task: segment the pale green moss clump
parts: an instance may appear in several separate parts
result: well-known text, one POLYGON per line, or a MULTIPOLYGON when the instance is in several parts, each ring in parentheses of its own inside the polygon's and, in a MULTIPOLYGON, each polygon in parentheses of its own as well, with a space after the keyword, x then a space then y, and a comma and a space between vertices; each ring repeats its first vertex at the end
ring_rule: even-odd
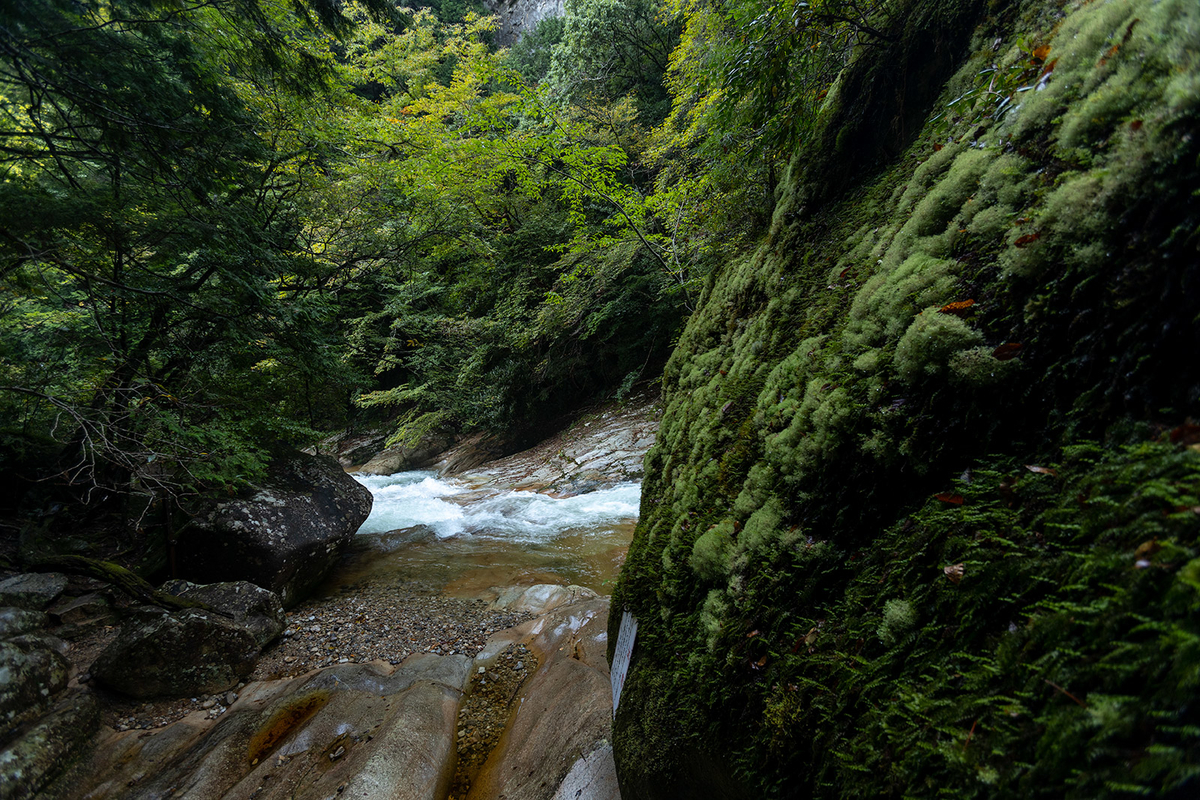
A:
POLYGON ((733 545, 735 528, 733 520, 727 519, 713 526, 706 531, 695 541, 689 561, 691 567, 701 579, 711 581, 724 578, 727 572, 727 564, 730 550, 733 545))
POLYGON ((906 635, 915 627, 917 620, 915 611, 911 603, 905 600, 894 599, 886 601, 883 611, 882 620, 877 630, 877 634, 882 642, 888 646, 894 645, 906 635))
POLYGON ((951 359, 961 352, 979 346, 983 340, 982 334, 972 329, 965 321, 954 315, 939 313, 937 307, 930 306, 918 315, 909 327, 897 346, 893 361, 898 376, 904 381, 911 382, 922 378, 935 377, 944 373, 951 359))
POLYGON ((851 352, 896 341, 905 331, 921 308, 935 304, 940 306, 952 300, 956 286, 955 265, 952 261, 934 258, 924 254, 914 254, 894 270, 876 275, 869 279, 858 292, 850 308, 848 322, 842 335, 843 348, 851 352))

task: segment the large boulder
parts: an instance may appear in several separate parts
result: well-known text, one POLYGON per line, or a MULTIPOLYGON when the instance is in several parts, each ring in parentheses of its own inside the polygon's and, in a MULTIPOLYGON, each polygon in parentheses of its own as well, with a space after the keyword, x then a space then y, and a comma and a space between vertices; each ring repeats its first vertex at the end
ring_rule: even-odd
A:
POLYGON ((6 729, 32 718, 46 710, 67 684, 69 666, 66 660, 57 650, 55 640, 34 634, 25 634, 0 642, 0 724, 6 729))
POLYGON ((244 580, 278 593, 286 608, 295 604, 324 577, 370 512, 373 498, 368 490, 348 476, 332 457, 314 456, 293 451, 276 456, 267 478, 247 496, 212 503, 198 512, 180 534, 175 555, 181 577, 200 583, 244 580))
POLYGON ((106 687, 136 698, 209 694, 229 690, 251 673, 260 649, 254 635, 240 624, 208 611, 193 609, 170 613, 154 607, 143 607, 121 630, 116 639, 98 656, 91 669, 94 679, 106 687))
POLYGON ((13 576, 0 583, 0 606, 13 606, 41 611, 61 596, 68 584, 67 577, 58 573, 27 573, 13 576))
POLYGON ((240 581, 200 585, 177 579, 163 583, 161 590, 185 599, 201 602, 226 615, 252 635, 260 649, 275 639, 286 626, 286 619, 280 598, 277 594, 245 581, 240 581))
POLYGON ((100 716, 95 698, 91 693, 70 692, 49 711, 23 730, 20 736, 4 744, 0 752, 0 796, 6 800, 23 800, 37 796, 54 779, 86 752, 92 736, 99 728, 100 716))

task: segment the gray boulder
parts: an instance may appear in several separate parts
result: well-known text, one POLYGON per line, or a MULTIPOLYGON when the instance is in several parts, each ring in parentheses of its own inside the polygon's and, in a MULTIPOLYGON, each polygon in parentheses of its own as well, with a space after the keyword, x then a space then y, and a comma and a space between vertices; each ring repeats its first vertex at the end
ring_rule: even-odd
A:
POLYGON ((247 496, 207 504, 180 533, 176 554, 182 578, 201 584, 244 580, 278 593, 285 607, 294 605, 324 577, 370 512, 373 498, 368 490, 344 472, 333 458, 293 452, 275 456, 267 479, 247 496))
POLYGON ((194 609, 171 613, 152 607, 144 607, 124 625, 116 638, 97 658, 91 669, 94 679, 103 686, 135 698, 170 696, 175 697, 222 692, 235 686, 251 673, 260 649, 255 637, 240 624, 210 612, 194 609))
POLYGON ((56 643, 48 638, 35 635, 22 635, 0 642, 0 725, 7 729, 37 716, 49 708, 57 696, 67 685, 69 664, 56 648, 56 643))
POLYGON ((92 736, 99 728, 99 714, 95 697, 89 693, 73 692, 65 696, 57 705, 31 725, 17 738, 4 744, 0 751, 0 796, 6 800, 23 800, 37 796, 55 777, 59 775, 87 750, 92 736))
POLYGON ((201 602, 227 615, 252 635, 260 649, 275 639, 286 626, 286 618, 280 597, 276 593, 244 581, 199 585, 182 580, 171 580, 162 585, 161 590, 180 597, 201 602))
POLYGON ((57 573, 27 573, 13 576, 0 583, 0 606, 13 606, 41 611, 55 601, 66 589, 68 581, 64 575, 57 573))
POLYGON ((48 625, 49 619, 47 615, 39 611, 33 611, 25 609, 10 607, 0 608, 0 639, 5 639, 44 628, 48 625))

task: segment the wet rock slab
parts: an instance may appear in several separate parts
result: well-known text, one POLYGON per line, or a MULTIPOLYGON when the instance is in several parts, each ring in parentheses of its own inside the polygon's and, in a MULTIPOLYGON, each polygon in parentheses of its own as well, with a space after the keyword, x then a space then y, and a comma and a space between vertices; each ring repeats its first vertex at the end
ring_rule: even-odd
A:
MULTIPOLYGON (((559 606, 536 619, 495 636, 478 658, 485 659, 489 653, 500 652, 513 643, 522 643, 539 656, 539 668, 522 689, 513 717, 500 743, 472 783, 468 800, 494 800, 499 797, 526 800, 552 800, 583 754, 590 754, 606 745, 612 713, 610 679, 606 656, 609 598, 594 598, 559 606)), ((618 798, 619 794, 595 794, 594 798, 618 798)), ((595 780, 598 791, 603 781, 595 780)))
POLYGON ((201 800, 290 798, 320 800, 334 796, 423 800, 441 800, 448 790, 454 763, 454 724, 471 661, 466 656, 413 655, 397 668, 381 662, 335 666, 293 679, 248 683, 225 715, 215 722, 199 712, 156 732, 112 732, 100 743, 89 762, 78 766, 71 780, 60 781, 52 797, 93 799, 185 797, 201 800))

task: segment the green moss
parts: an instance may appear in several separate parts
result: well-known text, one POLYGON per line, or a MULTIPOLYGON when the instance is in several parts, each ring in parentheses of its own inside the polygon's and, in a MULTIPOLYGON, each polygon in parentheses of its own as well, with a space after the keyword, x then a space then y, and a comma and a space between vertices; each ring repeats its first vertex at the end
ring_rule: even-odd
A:
POLYGON ((708 529, 695 541, 689 561, 692 568, 701 579, 709 581, 726 577, 728 557, 733 544, 734 524, 733 520, 725 520, 708 529))
MULTIPOLYGON (((978 51, 955 78, 914 145, 870 179, 844 188, 845 200, 814 212, 798 207, 817 195, 811 186, 784 185, 772 235, 753 258, 731 260, 688 325, 664 381, 667 412, 645 486, 644 514, 613 600, 643 619, 634 671, 690 714, 690 730, 617 722, 618 742, 634 729, 653 741, 660 775, 680 776, 685 751, 735 767, 746 797, 1113 797, 1130 793, 1182 797, 1200 777, 1200 724, 1193 700, 1200 676, 1200 545, 1194 508, 1200 505, 1200 454, 1146 438, 1200 416, 1200 366, 1167 353, 1196 351, 1200 271, 1191 248, 1200 219, 1194 188, 1200 184, 1200 7, 1177 0, 1118 0, 1065 4, 1028 0, 979 28, 978 51), (975 305, 941 314, 943 305, 969 299, 975 305), (965 574, 956 584, 944 570, 959 563, 965 574), (1109 445, 1081 443, 1110 431, 1109 445)), ((657 696, 622 713, 659 715, 657 696)), ((649 746, 631 741, 616 746, 620 760, 649 746)))
POLYGON ((942 375, 953 358, 960 364, 964 361, 963 352, 977 348, 983 339, 982 335, 957 316, 939 313, 938 308, 931 306, 918 315, 898 343, 893 360, 897 374, 901 380, 909 382, 942 375))
POLYGON ((892 599, 886 602, 883 609, 882 619, 876 633, 883 644, 890 647, 894 645, 911 631, 917 623, 916 613, 911 603, 905 600, 892 599))
POLYGON ((932 305, 941 305, 952 300, 956 284, 953 262, 919 253, 908 258, 896 269, 878 274, 867 281, 857 294, 850 308, 848 322, 842 335, 843 346, 850 351, 897 341, 906 330, 920 309, 932 305))

